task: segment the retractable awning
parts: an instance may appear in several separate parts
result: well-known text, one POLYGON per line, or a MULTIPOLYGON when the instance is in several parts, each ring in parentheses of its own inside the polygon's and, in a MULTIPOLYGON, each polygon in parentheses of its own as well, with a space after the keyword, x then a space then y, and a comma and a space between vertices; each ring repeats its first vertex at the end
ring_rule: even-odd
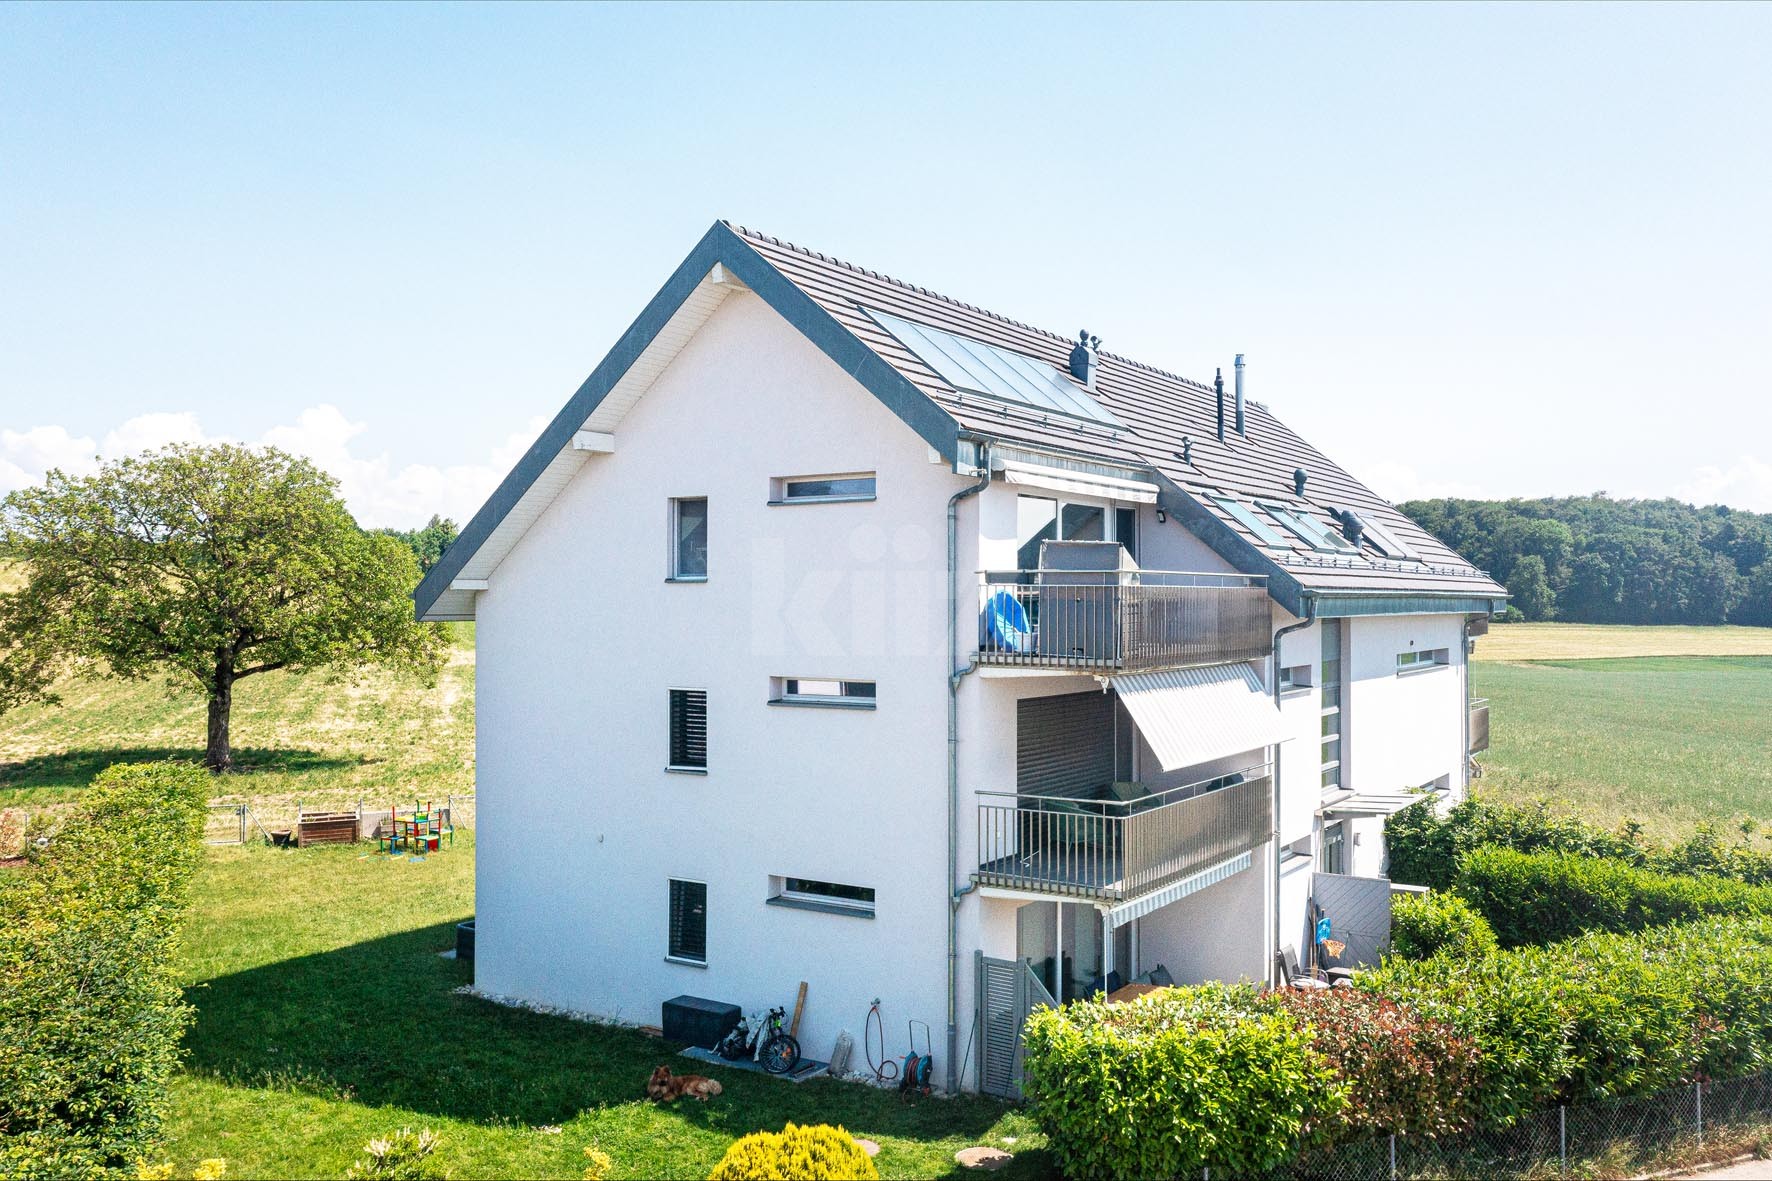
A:
POLYGON ((1130 503, 1156 503, 1159 489, 1154 483, 1123 479, 1092 473, 1006 461, 1001 466, 1006 483, 1030 486, 1046 490, 1093 496, 1130 503))
POLYGON ((1387 817, 1431 797, 1420 793, 1362 793, 1357 792, 1321 808, 1324 817, 1387 817))
POLYGON ((1256 750, 1278 743, 1282 738, 1281 715, 1249 663, 1239 663, 1114 676, 1111 683, 1165 772, 1256 750))

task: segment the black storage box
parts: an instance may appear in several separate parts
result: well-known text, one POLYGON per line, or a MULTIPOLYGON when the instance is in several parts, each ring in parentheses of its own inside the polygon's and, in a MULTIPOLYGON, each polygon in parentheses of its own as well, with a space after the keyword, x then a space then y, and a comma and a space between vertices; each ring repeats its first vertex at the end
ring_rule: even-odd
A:
POLYGON ((474 959, 475 942, 475 924, 473 919, 457 924, 456 933, 456 956, 458 960, 470 961, 474 959))
POLYGON ((680 995, 665 1002, 662 1007, 662 1034, 665 1039, 711 1049, 740 1021, 741 1013, 739 1006, 688 995, 680 995))

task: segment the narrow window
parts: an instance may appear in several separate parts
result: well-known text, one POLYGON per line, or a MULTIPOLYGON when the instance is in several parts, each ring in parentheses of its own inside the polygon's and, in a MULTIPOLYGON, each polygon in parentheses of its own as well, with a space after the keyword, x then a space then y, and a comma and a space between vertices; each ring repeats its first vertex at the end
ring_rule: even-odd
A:
POLYGON ((773 691, 770 704, 785 705, 831 706, 851 708, 870 709, 875 708, 876 688, 874 681, 864 681, 786 677, 771 678, 773 691))
POLYGON ((705 690, 671 689, 669 693, 669 759, 666 770, 688 772, 705 773, 707 765, 707 695, 705 690))
POLYGON ((1345 821, 1324 826, 1321 850, 1321 872, 1333 874, 1346 874, 1346 856, 1347 834, 1345 821))
POLYGON ((876 476, 872 473, 861 474, 815 477, 789 477, 776 480, 771 503, 777 504, 867 500, 876 499, 876 476))
POLYGON ((1136 562, 1138 558, 1138 534, 1137 525, 1138 521, 1137 510, 1132 508, 1118 507, 1114 509, 1115 538, 1122 546, 1130 557, 1136 562))
POLYGON ((678 498, 671 501, 671 515, 673 543, 671 576, 673 580, 686 581, 706 580, 708 573, 708 503, 706 498, 678 498))
POLYGON ((670 959, 706 965, 707 887, 705 883, 683 880, 671 879, 669 883, 669 932, 668 955, 670 959))
POLYGON ((1342 762, 1342 739, 1344 724, 1342 709, 1342 666, 1343 638, 1341 621, 1337 618, 1321 622, 1321 669, 1320 706, 1321 718, 1320 737, 1321 787, 1325 792, 1339 789, 1343 785, 1342 762))
POLYGON ((872 917, 875 912, 875 892, 873 888, 792 877, 772 877, 772 893, 769 900, 772 904, 855 914, 859 916, 872 917))
POLYGON ((1282 693, 1305 690, 1311 688, 1311 666, 1307 664, 1280 668, 1279 686, 1282 693))
POLYGON ((1397 654, 1397 671, 1401 673, 1422 670, 1449 664, 1449 649, 1442 648, 1431 650, 1410 651, 1397 654))

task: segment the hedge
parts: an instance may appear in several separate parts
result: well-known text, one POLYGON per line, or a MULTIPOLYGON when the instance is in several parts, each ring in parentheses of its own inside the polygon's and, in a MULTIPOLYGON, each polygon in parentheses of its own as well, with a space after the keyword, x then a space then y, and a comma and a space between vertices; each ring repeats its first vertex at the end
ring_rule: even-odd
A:
POLYGON ((1474 794, 1440 816, 1431 800, 1400 811, 1387 821, 1385 840, 1392 880, 1442 889, 1450 888, 1463 857, 1480 846, 1497 845, 1521 852, 1556 852, 1604 858, 1664 873, 1717 875, 1753 884, 1772 885, 1772 853, 1746 844, 1756 827, 1744 821, 1735 835, 1727 838, 1716 827, 1704 826, 1678 845, 1664 846, 1645 842, 1639 825, 1627 820, 1613 832, 1553 811, 1545 801, 1522 804, 1496 804, 1474 794))
POLYGON ((1772 915, 1772 888, 1712 875, 1684 875, 1661 873, 1608 859, 1557 853, 1522 853, 1502 847, 1483 847, 1465 855, 1452 888, 1486 918, 1504 947, 1535 945, 1571 938, 1589 931, 1629 932, 1717 915, 1772 915))
POLYGON ((1023 1091, 1062 1173, 1075 1181, 1103 1178, 1200 1176, 1204 1168, 1219 1176, 1258 1173, 1289 1161, 1301 1145, 1331 1125, 1344 1099, 1330 1064, 1314 1049, 1312 1033, 1275 999, 1248 986, 1208 985, 1164 990, 1118 1006, 1096 999, 1034 1012, 1026 1025, 1023 1091))
POLYGON ((1498 946, 1496 935, 1488 921, 1463 898, 1456 894, 1438 891, 1422 894, 1399 894, 1392 897, 1389 954, 1405 959, 1425 959, 1446 949, 1464 956, 1479 956, 1493 952, 1498 946))
POLYGON ((1443 953, 1419 962, 1394 958, 1356 978, 1358 986, 1446 1023, 1476 1044, 1482 1061, 1478 1103, 1481 1122, 1504 1127, 1530 1111, 1557 1103, 1646 1094, 1701 1076, 1718 1078, 1764 1070, 1772 1040, 1772 918, 1712 918, 1630 934, 1592 933, 1545 947, 1526 947, 1477 957, 1443 953))
POLYGON ((0 1055, 0 1176, 81 1176, 129 1166, 144 1155, 160 1128, 169 1077, 178 1062, 180 1039, 190 1017, 174 967, 189 880, 200 856, 209 775, 193 765, 160 763, 113 766, 96 778, 73 813, 41 843, 32 841, 28 864, 0 875, 0 1055))

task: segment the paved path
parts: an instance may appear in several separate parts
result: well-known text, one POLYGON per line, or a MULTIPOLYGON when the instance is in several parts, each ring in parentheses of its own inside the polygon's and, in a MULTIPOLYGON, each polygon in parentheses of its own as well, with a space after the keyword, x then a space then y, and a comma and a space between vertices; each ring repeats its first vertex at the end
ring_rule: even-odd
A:
POLYGON ((1755 1159, 1705 1172, 1681 1175, 1696 1181, 1772 1181, 1772 1160, 1755 1159))

